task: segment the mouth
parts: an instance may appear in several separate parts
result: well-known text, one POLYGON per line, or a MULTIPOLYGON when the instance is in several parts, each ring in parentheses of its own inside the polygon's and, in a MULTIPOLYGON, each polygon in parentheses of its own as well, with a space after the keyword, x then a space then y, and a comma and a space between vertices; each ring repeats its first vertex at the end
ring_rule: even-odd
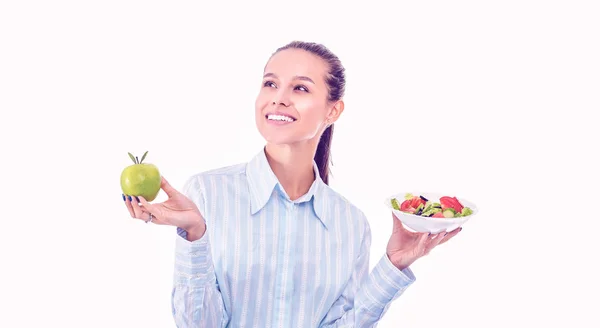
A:
POLYGON ((282 114, 268 114, 264 117, 269 121, 280 122, 284 122, 291 123, 297 120, 296 119, 296 118, 286 115, 282 114))

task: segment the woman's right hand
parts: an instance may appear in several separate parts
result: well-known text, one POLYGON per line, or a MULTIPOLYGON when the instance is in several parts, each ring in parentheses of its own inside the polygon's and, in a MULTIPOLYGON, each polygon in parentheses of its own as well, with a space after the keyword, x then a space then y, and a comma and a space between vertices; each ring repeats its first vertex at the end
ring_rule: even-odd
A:
POLYGON ((125 203, 132 217, 145 221, 149 220, 151 213, 153 216, 152 223, 158 224, 175 226, 185 230, 190 234, 194 234, 199 238, 204 234, 205 228, 205 221, 194 202, 171 186, 164 177, 161 177, 161 189, 167 194, 168 199, 161 203, 152 204, 146 201, 142 196, 138 196, 139 205, 135 196, 131 196, 125 195, 125 203))

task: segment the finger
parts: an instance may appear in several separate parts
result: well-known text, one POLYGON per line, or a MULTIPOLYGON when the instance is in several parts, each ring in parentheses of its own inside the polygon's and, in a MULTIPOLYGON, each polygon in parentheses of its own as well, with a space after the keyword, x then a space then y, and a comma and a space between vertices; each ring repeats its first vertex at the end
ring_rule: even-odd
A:
POLYGON ((140 208, 145 212, 152 214, 154 217, 152 221, 153 223, 158 224, 165 224, 164 221, 164 217, 161 209, 156 204, 152 204, 146 201, 144 197, 140 196, 138 198, 140 201, 140 208))
POLYGON ((440 242, 439 244, 442 244, 446 242, 451 239, 451 238, 455 236, 461 231, 462 231, 462 227, 458 227, 460 228, 455 229, 447 234, 440 242))
POLYGON ((132 218, 135 218, 135 214, 133 208, 131 204, 131 196, 125 195, 123 195, 124 200, 127 208, 132 218))
POLYGON ((425 249, 425 254, 429 254, 433 248, 435 248, 441 241, 446 235, 446 231, 445 233, 444 231, 437 234, 433 235, 433 237, 429 239, 425 249))
POLYGON ((144 213, 143 209, 139 206, 139 201, 138 203, 139 198, 134 196, 132 196, 132 201, 130 202, 132 206, 135 216, 135 218, 140 219, 146 221, 149 219, 148 214, 144 214, 144 213))
POLYGON ((172 197, 176 195, 178 192, 176 189, 171 186, 165 178, 161 176, 161 187, 168 197, 172 197))

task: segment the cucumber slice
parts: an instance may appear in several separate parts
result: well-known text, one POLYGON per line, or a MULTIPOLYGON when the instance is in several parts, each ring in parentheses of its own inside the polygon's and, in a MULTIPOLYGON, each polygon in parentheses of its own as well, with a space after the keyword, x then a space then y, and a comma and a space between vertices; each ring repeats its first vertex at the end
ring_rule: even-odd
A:
POLYGON ((441 212, 441 209, 439 208, 432 207, 428 210, 423 212, 422 215, 423 216, 431 216, 435 214, 436 213, 441 212))
POLYGON ((445 218, 453 218, 456 213, 456 211, 450 208, 448 208, 442 212, 445 218))

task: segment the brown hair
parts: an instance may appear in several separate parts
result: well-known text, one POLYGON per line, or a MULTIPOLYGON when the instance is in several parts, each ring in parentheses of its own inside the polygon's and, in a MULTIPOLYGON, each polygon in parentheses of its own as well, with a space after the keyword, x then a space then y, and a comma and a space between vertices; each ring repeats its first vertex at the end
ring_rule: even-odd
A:
MULTIPOLYGON (((328 73, 325 79, 328 87, 328 101, 333 102, 339 100, 344 96, 345 88, 345 70, 338 57, 331 52, 328 48, 321 44, 312 42, 292 41, 286 45, 277 49, 273 55, 285 49, 302 49, 320 57, 327 63, 329 68, 328 73)), ((331 161, 331 146, 333 134, 333 124, 326 128, 321 136, 314 159, 319 169, 319 173, 324 183, 328 185, 330 169, 329 165, 331 161)))

